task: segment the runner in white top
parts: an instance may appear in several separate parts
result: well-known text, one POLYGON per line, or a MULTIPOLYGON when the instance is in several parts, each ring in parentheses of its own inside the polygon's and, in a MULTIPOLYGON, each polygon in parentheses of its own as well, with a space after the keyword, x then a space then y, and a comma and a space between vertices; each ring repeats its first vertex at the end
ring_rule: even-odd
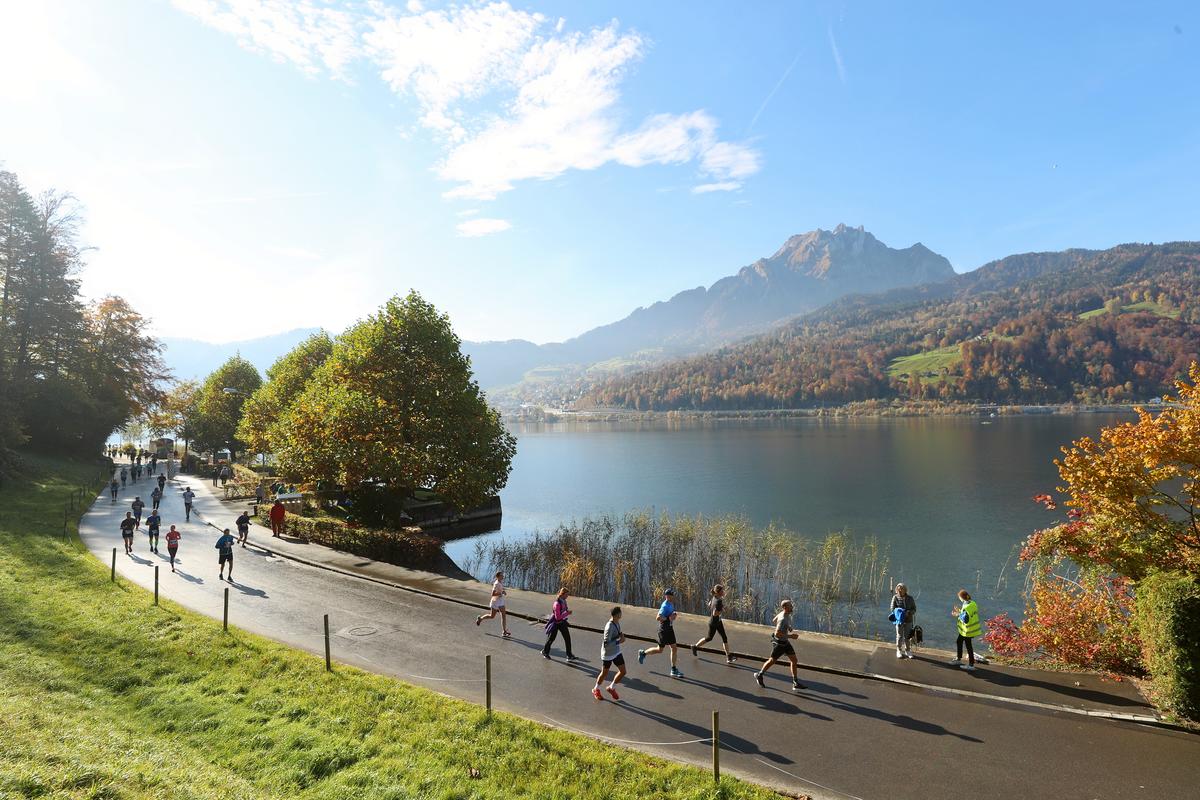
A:
POLYGON ((606 624, 603 632, 601 653, 602 667, 592 691, 593 697, 597 700, 602 700, 601 684, 609 671, 610 665, 616 664, 617 672, 610 684, 605 688, 614 701, 620 698, 614 686, 620 682, 627 672, 623 656, 621 652, 621 644, 626 640, 620 628, 621 607, 614 607, 611 612, 611 619, 606 624))
POLYGON ((503 582, 504 576, 502 572, 496 572, 490 598, 488 614, 478 616, 475 625, 479 626, 484 619, 493 619, 499 612, 502 622, 503 637, 511 637, 511 633, 507 627, 507 621, 505 596, 506 592, 503 582))

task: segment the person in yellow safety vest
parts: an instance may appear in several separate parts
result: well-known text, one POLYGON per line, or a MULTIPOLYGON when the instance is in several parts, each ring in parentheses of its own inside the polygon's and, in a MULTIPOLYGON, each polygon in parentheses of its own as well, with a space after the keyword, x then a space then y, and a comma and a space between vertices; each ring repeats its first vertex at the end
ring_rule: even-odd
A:
POLYGON ((953 612, 957 625, 957 657, 950 662, 964 670, 969 671, 975 671, 975 657, 973 645, 973 638, 980 635, 982 631, 982 625, 978 606, 967 591, 963 589, 958 592, 958 597, 963 605, 955 607, 953 612), (968 664, 963 664, 962 659, 964 644, 968 655, 968 664))

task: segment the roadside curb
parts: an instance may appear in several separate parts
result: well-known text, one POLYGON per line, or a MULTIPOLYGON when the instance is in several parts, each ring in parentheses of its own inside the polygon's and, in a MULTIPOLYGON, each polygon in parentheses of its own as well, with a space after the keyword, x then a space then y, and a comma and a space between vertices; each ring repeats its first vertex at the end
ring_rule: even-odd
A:
MULTIPOLYGON (((1199 731, 1172 723, 1155 716, 1122 713, 1088 709, 941 686, 874 673, 804 663, 800 661, 798 667, 812 672, 856 678, 926 690, 984 701, 996 702, 1053 712, 1063 712, 1093 718, 1140 724, 1158 728, 1200 735, 1199 731)), ((253 542, 248 542, 247 546, 272 556, 283 558, 297 563, 419 595, 476 609, 487 610, 488 605, 418 588, 288 554, 253 542)), ((509 611, 508 616, 534 623, 544 623, 547 618, 509 611)), ((739 660, 763 662, 762 655, 731 651, 732 655, 739 660)), ((602 634, 602 629, 591 626, 571 624, 573 629, 602 634)), ((626 633, 626 639, 644 642, 655 643, 653 638, 626 633)), ((698 648, 699 652, 715 655, 725 655, 722 651, 711 648, 698 648)), ((205 524, 219 531, 223 530, 206 519, 205 524)))

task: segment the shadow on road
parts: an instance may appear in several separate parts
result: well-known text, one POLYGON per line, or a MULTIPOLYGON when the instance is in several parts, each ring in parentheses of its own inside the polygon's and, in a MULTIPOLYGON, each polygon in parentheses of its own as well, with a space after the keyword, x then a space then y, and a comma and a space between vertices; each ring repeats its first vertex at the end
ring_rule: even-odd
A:
MULTIPOLYGON (((686 678, 677 679, 681 682, 709 690, 724 697, 743 702, 751 703, 766 711, 791 715, 801 715, 824 721, 833 721, 830 717, 805 710, 792 703, 787 702, 779 697, 763 694, 764 690, 754 686, 758 690, 753 692, 726 685, 719 685, 696 679, 686 678)), ((752 677, 747 674, 747 681, 751 681, 752 677)))
MULTIPOLYGON (((985 666, 977 669, 972 675, 975 680, 1006 688, 1023 687, 1034 687, 1046 690, 1055 694, 1064 695, 1081 701, 1123 707, 1139 707, 1144 708, 1146 704, 1118 694, 1040 680, 1028 675, 1016 675, 989 669, 985 666)), ((959 670, 958 666, 940 662, 939 666, 945 669, 959 670)))
POLYGON ((266 598, 268 597, 267 593, 263 590, 250 587, 236 582, 231 577, 229 583, 231 587, 236 589, 243 594, 251 596, 266 598))
POLYGON ((904 715, 893 714, 878 709, 865 706, 822 697, 810 697, 814 702, 825 704, 832 708, 876 720, 889 723, 905 729, 920 733, 941 736, 952 736, 963 741, 982 744, 983 740, 975 737, 951 731, 938 724, 917 719, 904 715))
MULTIPOLYGON (((612 704, 616 707, 651 720, 689 736, 699 739, 712 737, 712 732, 709 728, 677 719, 623 700, 612 704)), ((761 750, 758 745, 741 737, 722 730, 720 735, 721 745, 730 747, 745 755, 759 756, 778 764, 790 764, 795 763, 782 755, 761 750)))

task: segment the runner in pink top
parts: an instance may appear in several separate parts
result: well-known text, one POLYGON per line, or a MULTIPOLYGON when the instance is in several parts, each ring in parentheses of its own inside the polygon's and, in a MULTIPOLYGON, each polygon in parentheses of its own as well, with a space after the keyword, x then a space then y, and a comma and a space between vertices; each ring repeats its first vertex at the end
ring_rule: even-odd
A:
POLYGON ((172 572, 175 572, 175 561, 181 537, 181 533, 177 530, 175 525, 171 525, 169 531, 165 534, 172 572))
POLYGON ((566 651, 566 658, 568 662, 576 660, 572 650, 569 626, 567 619, 571 613, 567 606, 566 600, 568 596, 568 590, 564 587, 559 590, 552 609, 552 614, 545 627, 546 641, 541 653, 545 659, 550 660, 550 648, 558 634, 562 633, 566 651))

